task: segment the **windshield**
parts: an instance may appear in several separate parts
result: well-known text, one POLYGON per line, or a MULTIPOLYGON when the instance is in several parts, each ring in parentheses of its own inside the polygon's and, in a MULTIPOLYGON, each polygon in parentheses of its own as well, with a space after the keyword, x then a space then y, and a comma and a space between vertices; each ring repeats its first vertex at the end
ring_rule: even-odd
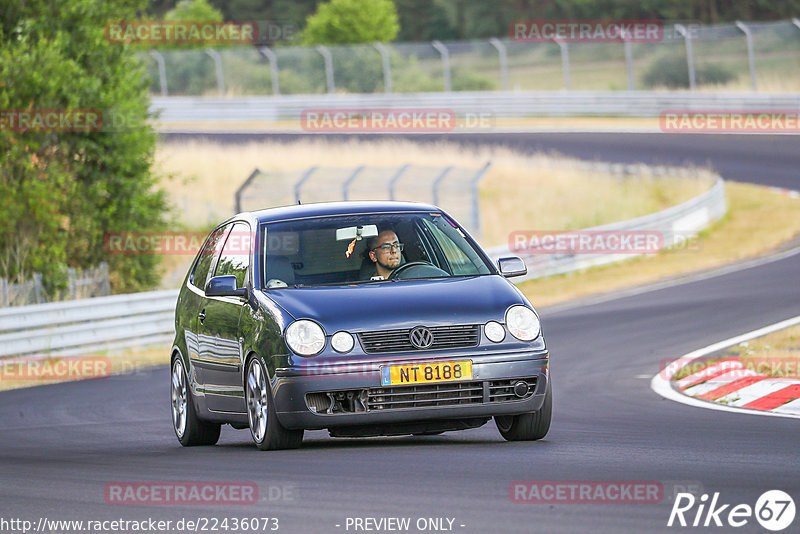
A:
POLYGON ((493 273, 491 268, 457 225, 442 213, 417 213, 353 215, 317 218, 285 222, 264 224, 262 234, 263 274, 262 287, 269 289, 373 282, 383 280, 394 280, 484 275, 493 273))

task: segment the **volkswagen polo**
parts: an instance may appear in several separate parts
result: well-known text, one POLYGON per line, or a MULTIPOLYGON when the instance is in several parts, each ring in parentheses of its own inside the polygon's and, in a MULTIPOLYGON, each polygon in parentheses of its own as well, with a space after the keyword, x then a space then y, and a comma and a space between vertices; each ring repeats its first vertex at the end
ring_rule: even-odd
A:
POLYGON ((171 356, 171 408, 174 431, 182 445, 212 445, 218 441, 222 424, 249 431, 256 446, 263 450, 299 447, 306 429, 326 429, 334 437, 435 434, 479 427, 492 419, 505 440, 538 440, 547 434, 551 419, 552 397, 548 352, 536 310, 508 278, 526 273, 525 263, 517 257, 500 258, 496 266, 456 220, 435 206, 417 203, 383 202, 336 202, 293 206, 239 214, 211 231, 189 270, 180 291, 175 316, 175 336, 171 356))

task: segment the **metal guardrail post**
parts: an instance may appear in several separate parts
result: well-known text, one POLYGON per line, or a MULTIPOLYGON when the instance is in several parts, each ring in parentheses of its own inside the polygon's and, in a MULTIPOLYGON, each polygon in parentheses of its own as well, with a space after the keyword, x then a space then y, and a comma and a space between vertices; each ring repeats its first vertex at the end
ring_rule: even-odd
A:
POLYGON ((736 27, 740 29, 745 34, 748 56, 748 60, 751 79, 751 84, 753 91, 757 91, 756 69, 754 55, 754 49, 751 29, 740 21, 736 21, 736 27))
POLYGON ((161 96, 168 96, 168 90, 165 66, 165 61, 163 55, 159 52, 155 50, 150 50, 149 55, 157 62, 158 66, 159 80, 160 90, 161 96))
POLYGON ((214 62, 215 66, 216 75, 218 92, 220 96, 223 96, 225 92, 225 87, 221 56, 216 50, 210 48, 205 50, 206 54, 210 56, 214 62))
POLYGON ((491 166, 491 161, 488 161, 484 166, 472 179, 470 185, 472 192, 472 207, 473 231, 475 235, 480 236, 481 232, 480 225, 480 216, 479 197, 478 184, 491 166))
POLYGON ((328 93, 335 94, 334 72, 333 70, 332 57, 329 50, 323 45, 317 45, 316 50, 323 56, 328 93))
POLYGON ((349 200, 349 188, 353 181, 355 181, 364 168, 363 165, 356 168, 349 178, 343 183, 343 187, 342 192, 344 202, 345 201, 349 200))
POLYGON ((446 177, 453 168, 453 166, 447 166, 443 170, 435 180, 432 184, 432 188, 433 204, 437 206, 439 205, 439 196, 438 192, 440 184, 446 177))
POLYGON ((392 82, 391 67, 389 51, 383 43, 377 42, 372 45, 380 54, 382 59, 382 63, 384 84, 385 93, 392 93, 392 82))
POLYGON ((410 164, 405 164, 399 168, 399 169, 391 179, 389 183, 389 192, 390 200, 395 201, 395 188, 396 184, 410 166, 410 164))
POLYGON ((307 169, 305 173, 301 176, 300 180, 295 184, 294 188, 295 200, 298 205, 301 202, 300 195, 302 185, 309 179, 318 168, 318 166, 312 166, 307 169))
POLYGON ((507 52, 505 44, 497 38, 490 38, 489 43, 497 49, 499 57, 499 63, 501 74, 502 86, 504 90, 508 91, 510 88, 508 71, 507 52))
POLYGON ((277 95, 280 94, 279 83, 279 74, 277 56, 269 47, 264 46, 259 48, 259 52, 267 58, 270 64, 270 68, 272 91, 273 95, 277 95))
POLYGON ((568 44, 560 39, 554 37, 553 41, 559 45, 561 53, 563 75, 564 79, 564 88, 567 90, 571 90, 571 81, 570 68, 569 57, 568 44))
POLYGON ((676 32, 684 37, 687 57, 687 65, 689 77, 689 83, 691 91, 696 89, 696 78, 691 33, 687 31, 686 27, 680 24, 675 24, 675 28, 676 32))
POLYGON ((635 82, 633 60, 632 44, 628 38, 624 35, 620 35, 623 41, 625 57, 628 86, 628 90, 632 91, 635 90, 635 82))
POLYGON ((431 45, 440 53, 442 62, 442 67, 444 79, 445 91, 450 93, 452 90, 451 71, 449 57, 449 52, 444 44, 438 40, 434 40, 431 45))

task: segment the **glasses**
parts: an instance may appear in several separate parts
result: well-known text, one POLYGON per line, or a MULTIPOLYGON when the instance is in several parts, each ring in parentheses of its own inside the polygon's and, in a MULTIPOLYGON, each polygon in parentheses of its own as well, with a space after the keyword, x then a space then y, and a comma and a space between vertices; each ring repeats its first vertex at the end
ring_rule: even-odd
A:
POLYGON ((387 243, 376 247, 371 250, 380 250, 384 252, 388 252, 393 249, 397 249, 399 251, 403 251, 404 243, 387 243))

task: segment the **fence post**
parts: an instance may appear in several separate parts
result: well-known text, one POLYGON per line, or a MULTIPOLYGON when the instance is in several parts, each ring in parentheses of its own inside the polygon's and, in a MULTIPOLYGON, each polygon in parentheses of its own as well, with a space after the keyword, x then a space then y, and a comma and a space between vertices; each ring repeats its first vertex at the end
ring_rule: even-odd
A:
POLYGON ((501 72, 502 88, 507 91, 510 89, 508 73, 507 52, 505 45, 497 38, 490 38, 489 43, 497 49, 499 57, 499 64, 501 72))
POLYGON ((434 181, 432 185, 433 204, 437 206, 439 205, 439 196, 438 192, 440 184, 445 178, 453 168, 452 166, 446 166, 443 170, 439 175, 434 181))
POLYGON ((479 196, 478 185, 480 181, 491 166, 491 161, 488 161, 478 172, 471 181, 472 199, 472 214, 474 233, 476 236, 480 236, 481 232, 480 225, 480 217, 479 196))
POLYGON ((245 181, 237 190, 235 193, 235 213, 239 213, 242 211, 241 204, 241 200, 242 194, 246 188, 248 188, 252 181, 262 172, 259 168, 255 168, 251 174, 245 181))
POLYGON ((329 50, 323 45, 317 45, 316 50, 323 56, 328 93, 334 94, 335 92, 334 71, 333 70, 332 57, 329 50))
POLYGON ((384 44, 379 42, 377 42, 372 45, 380 54, 382 59, 382 63, 384 84, 385 93, 392 93, 392 80, 390 58, 388 50, 384 44))
POLYGON ((100 268, 101 284, 100 282, 101 290, 101 295, 106 296, 111 294, 110 286, 109 267, 107 262, 100 262, 100 268))
POLYGON ((389 183, 389 192, 390 200, 395 201, 395 188, 396 184, 408 168, 409 168, 410 164, 405 164, 399 168, 399 169, 391 179, 389 183))
POLYGON ((348 178, 343 184, 342 194, 343 196, 343 200, 345 201, 349 200, 348 195, 349 197, 349 188, 352 183, 359 175, 363 171, 364 167, 363 165, 356 168, 354 172, 348 178))
POLYGON ((318 168, 318 166, 312 166, 307 169, 305 173, 301 176, 300 180, 294 185, 295 200, 297 204, 300 204, 301 202, 300 196, 301 188, 305 181, 307 181, 318 168))
POLYGON ((77 291, 77 286, 76 279, 77 277, 75 268, 70 267, 68 270, 68 280, 67 284, 68 300, 74 300, 78 298, 77 291))
POLYGON ((675 24, 675 28, 676 32, 684 37, 686 49, 690 89, 695 91, 696 87, 696 79, 693 55, 693 49, 691 35, 689 31, 687 31, 686 27, 680 24, 675 24))
POLYGON ((156 60, 158 67, 160 90, 161 96, 168 96, 168 90, 166 74, 165 67, 165 61, 163 55, 159 52, 155 50, 150 50, 149 54, 152 58, 156 60))
POLYGON ((449 57, 449 52, 444 44, 438 40, 434 40, 431 45, 440 53, 442 61, 442 67, 444 79, 445 92, 451 92, 452 88, 451 73, 449 57))
POLYGON ((279 83, 279 74, 277 58, 276 54, 269 48, 265 46, 259 48, 260 53, 268 59, 270 66, 271 82, 273 95, 277 95, 280 94, 279 83))
POLYGON ((206 54, 210 56, 214 62, 215 66, 216 75, 218 92, 220 96, 224 96, 225 91, 225 87, 223 70, 221 57, 219 53, 213 49, 209 48, 205 50, 206 54))
POLYGON ((754 49, 751 29, 740 21, 736 21, 736 27, 740 29, 745 35, 748 55, 748 59, 751 79, 751 83, 753 91, 757 91, 756 69, 754 55, 754 49))
POLYGON ((44 303, 45 301, 43 290, 42 277, 41 273, 33 273, 34 295, 35 303, 44 303))
POLYGON ((623 41, 624 45, 624 51, 625 55, 626 67, 628 86, 628 90, 632 91, 635 90, 635 83, 633 61, 632 44, 624 33, 621 37, 623 41))
POLYGON ((8 280, 4 278, 0 278, 0 306, 5 307, 9 306, 8 281, 8 280))
POLYGON ((563 75, 564 79, 564 88, 567 90, 571 90, 571 81, 570 70, 569 57, 568 44, 560 39, 554 36, 553 41, 559 45, 561 53, 563 75))

